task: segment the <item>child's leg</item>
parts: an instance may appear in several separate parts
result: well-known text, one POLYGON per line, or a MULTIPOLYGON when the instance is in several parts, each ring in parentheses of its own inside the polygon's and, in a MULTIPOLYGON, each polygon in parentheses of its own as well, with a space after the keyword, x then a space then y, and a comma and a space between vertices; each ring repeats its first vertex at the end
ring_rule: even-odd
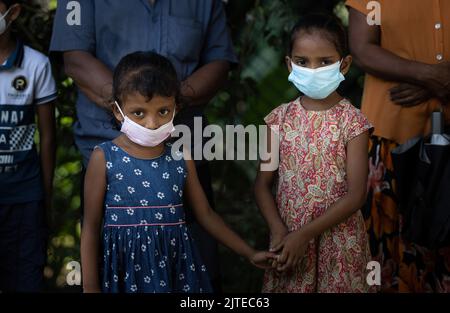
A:
POLYGON ((0 289, 4 291, 17 292, 35 292, 42 291, 43 287, 43 271, 46 259, 46 245, 47 233, 45 221, 45 212, 42 206, 42 201, 0 206, 0 289))

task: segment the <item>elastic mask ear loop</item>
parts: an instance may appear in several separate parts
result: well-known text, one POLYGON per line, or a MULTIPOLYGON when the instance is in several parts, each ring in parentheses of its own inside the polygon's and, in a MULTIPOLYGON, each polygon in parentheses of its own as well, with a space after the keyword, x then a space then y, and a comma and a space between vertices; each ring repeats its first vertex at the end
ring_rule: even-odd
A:
POLYGON ((114 102, 116 105, 123 118, 125 119, 125 116, 123 112, 117 102, 118 101, 114 101, 114 102))
POLYGON ((339 71, 342 73, 341 67, 343 63, 344 58, 343 57, 340 61, 339 71))
POLYGON ((5 30, 10 26, 11 22, 11 21, 6 22, 6 17, 9 13, 12 8, 12 7, 8 8, 7 11, 0 17, 3 18, 5 21, 5 30))
POLYGON ((11 6, 10 8, 8 8, 6 12, 1 16, 2 18, 6 18, 6 17, 9 13, 12 8, 11 6))
POLYGON ((177 105, 175 104, 173 112, 172 121, 174 120, 177 107, 177 105))

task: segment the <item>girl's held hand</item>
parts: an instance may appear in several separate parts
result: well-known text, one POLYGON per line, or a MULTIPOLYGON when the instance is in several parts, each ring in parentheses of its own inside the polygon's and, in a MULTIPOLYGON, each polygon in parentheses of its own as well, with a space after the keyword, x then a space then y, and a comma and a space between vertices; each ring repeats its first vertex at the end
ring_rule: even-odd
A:
MULTIPOLYGON (((278 246, 282 241, 289 233, 288 229, 284 226, 283 226, 279 228, 279 229, 271 231, 271 236, 270 247, 269 251, 274 251, 274 248, 278 246)), ((278 266, 277 260, 275 257, 272 262, 272 267, 275 268, 278 266)))
POLYGON ((271 266, 272 262, 276 257, 274 253, 266 251, 256 251, 249 257, 249 261, 255 266, 262 269, 269 269, 273 266, 271 266))
POLYGON ((276 266, 272 266, 279 271, 288 271, 294 268, 302 258, 305 253, 310 240, 305 235, 301 230, 297 230, 290 233, 277 245, 270 251, 275 252, 279 252, 277 259, 276 266))

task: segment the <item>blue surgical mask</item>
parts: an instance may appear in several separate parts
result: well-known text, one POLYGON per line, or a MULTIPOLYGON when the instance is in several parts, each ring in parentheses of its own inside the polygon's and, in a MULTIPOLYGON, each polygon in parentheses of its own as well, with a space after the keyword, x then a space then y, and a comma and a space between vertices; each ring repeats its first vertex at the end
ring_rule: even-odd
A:
POLYGON ((299 66, 291 62, 292 70, 288 78, 289 81, 293 83, 300 92, 313 99, 324 99, 337 89, 341 82, 345 80, 344 75, 340 72, 341 60, 331 65, 315 69, 311 69, 299 66))

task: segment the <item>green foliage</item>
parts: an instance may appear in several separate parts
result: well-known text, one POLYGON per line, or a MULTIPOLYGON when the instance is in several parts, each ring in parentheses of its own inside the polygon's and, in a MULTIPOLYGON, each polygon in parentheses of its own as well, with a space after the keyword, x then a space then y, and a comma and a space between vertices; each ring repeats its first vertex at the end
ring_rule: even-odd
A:
MULTIPOLYGON (((229 0, 227 6, 227 15, 236 51, 239 55, 240 63, 230 74, 228 85, 216 96, 207 108, 207 115, 210 122, 220 125, 251 124, 263 124, 263 117, 280 104, 294 98, 298 92, 287 82, 288 73, 284 64, 284 59, 287 34, 302 13, 319 11, 336 14, 346 23, 346 10, 341 1, 337 0, 260 0, 229 0)), ((55 77, 58 83, 59 97, 57 105, 57 166, 55 184, 54 208, 51 213, 53 224, 48 250, 49 256, 46 272, 48 291, 69 291, 78 290, 66 286, 65 276, 67 272, 65 265, 72 260, 80 260, 79 250, 80 234, 80 186, 81 157, 74 145, 71 127, 75 119, 75 90, 73 82, 64 75, 61 62, 56 57, 53 61, 55 77)), ((213 161, 211 165, 217 210, 234 229, 253 245, 261 249, 268 248, 268 230, 254 203, 253 184, 257 167, 256 161, 213 161)), ((19 33, 26 43, 43 52, 47 52, 51 36, 52 22, 57 1, 52 0, 44 7, 37 5, 27 5, 17 27, 19 33)), ((255 268, 222 246, 220 250, 223 285, 225 292, 258 292, 261 288, 263 272, 255 268)), ((361 92, 361 71, 353 67, 348 75, 342 89, 358 106, 361 92)))

